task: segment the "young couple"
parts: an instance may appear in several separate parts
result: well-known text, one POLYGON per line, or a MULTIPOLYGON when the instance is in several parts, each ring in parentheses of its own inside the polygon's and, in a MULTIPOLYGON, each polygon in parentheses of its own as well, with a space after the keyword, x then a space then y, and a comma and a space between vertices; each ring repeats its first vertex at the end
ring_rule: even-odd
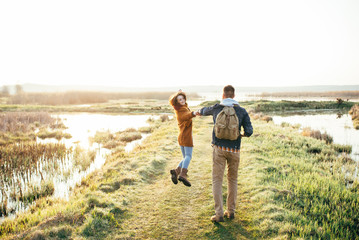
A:
POLYGON ((224 222, 224 216, 230 219, 234 218, 237 194, 237 183, 238 169, 240 158, 240 153, 241 137, 248 137, 252 135, 253 131, 249 115, 245 109, 239 106, 238 102, 234 100, 235 94, 234 86, 228 85, 224 87, 221 103, 210 107, 205 107, 195 112, 191 111, 188 107, 186 94, 180 91, 170 98, 170 103, 174 108, 179 128, 178 142, 182 152, 183 158, 176 168, 171 170, 171 179, 175 185, 180 181, 186 186, 190 187, 191 183, 189 182, 187 174, 189 165, 192 157, 193 148, 192 125, 192 118, 198 116, 205 116, 212 115, 214 124, 216 123, 217 117, 225 107, 233 107, 234 112, 238 119, 238 127, 239 131, 243 126, 244 134, 239 135, 237 139, 231 140, 218 138, 215 133, 215 128, 212 134, 213 159, 212 170, 212 188, 215 205, 215 215, 211 217, 211 221, 216 222, 224 222), (224 213, 223 207, 222 184, 226 163, 228 166, 228 172, 227 176, 228 182, 227 209, 224 213))

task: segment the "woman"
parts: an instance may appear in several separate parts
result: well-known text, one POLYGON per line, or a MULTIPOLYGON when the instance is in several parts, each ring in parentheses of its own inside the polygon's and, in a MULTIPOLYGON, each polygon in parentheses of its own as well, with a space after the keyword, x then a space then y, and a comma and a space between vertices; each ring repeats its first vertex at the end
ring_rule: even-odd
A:
POLYGON ((170 170, 172 180, 174 184, 178 183, 177 179, 182 182, 186 186, 190 187, 191 185, 187 178, 188 167, 192 158, 193 147, 192 126, 192 118, 196 116, 194 112, 190 111, 186 102, 187 98, 185 92, 180 91, 173 95, 170 99, 170 103, 174 109, 176 116, 179 128, 178 142, 180 146, 183 157, 182 161, 179 163, 177 168, 170 170))

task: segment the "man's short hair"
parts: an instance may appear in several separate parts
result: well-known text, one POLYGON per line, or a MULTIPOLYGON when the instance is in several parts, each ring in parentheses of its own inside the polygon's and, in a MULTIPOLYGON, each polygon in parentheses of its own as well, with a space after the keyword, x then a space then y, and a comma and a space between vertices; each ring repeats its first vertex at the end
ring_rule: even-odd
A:
POLYGON ((225 97, 229 98, 233 98, 234 96, 235 90, 233 86, 232 85, 228 85, 223 88, 223 93, 225 96, 225 97))

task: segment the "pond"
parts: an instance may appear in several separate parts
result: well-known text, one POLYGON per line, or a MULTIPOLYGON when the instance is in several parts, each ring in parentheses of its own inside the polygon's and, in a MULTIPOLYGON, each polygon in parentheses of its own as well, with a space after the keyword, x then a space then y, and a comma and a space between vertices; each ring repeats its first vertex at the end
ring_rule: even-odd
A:
POLYGON ((286 122, 293 125, 298 124, 302 125, 300 130, 306 127, 309 127, 314 130, 318 130, 322 132, 322 133, 326 132, 333 137, 333 142, 335 143, 352 146, 351 158, 359 163, 359 130, 354 130, 353 123, 349 114, 340 114, 332 113, 330 114, 312 114, 302 115, 280 116, 273 116, 273 122, 276 124, 280 124, 286 122))
POLYGON ((108 130, 113 133, 114 132, 122 131, 128 128, 133 128, 137 129, 141 127, 150 125, 146 121, 151 117, 155 119, 159 119, 159 116, 147 115, 117 115, 103 114, 81 113, 75 114, 62 114, 52 115, 52 117, 60 117, 67 128, 64 132, 70 133, 73 137, 70 139, 64 139, 60 141, 64 142, 66 145, 70 146, 75 143, 79 144, 82 147, 87 148, 91 147, 91 142, 90 144, 89 138, 94 136, 97 131, 106 131, 108 130))
MULTIPOLYGON (((73 188, 78 184, 80 184, 82 179, 92 172, 100 168, 104 165, 107 154, 111 153, 111 150, 103 148, 98 144, 90 142, 90 138, 94 136, 97 131, 108 131, 112 133, 125 130, 129 128, 133 128, 137 129, 149 125, 147 121, 150 118, 158 120, 159 116, 153 115, 115 115, 103 114, 81 113, 75 113, 73 114, 61 114, 51 115, 55 118, 61 118, 64 124, 67 128, 64 132, 70 133, 73 138, 67 139, 64 138, 59 141, 55 139, 36 139, 38 143, 62 143, 68 148, 73 148, 80 147, 87 151, 93 151, 95 155, 94 159, 89 166, 84 169, 75 165, 73 160, 69 157, 61 160, 56 161, 57 166, 56 170, 52 169, 48 171, 47 165, 46 161, 42 161, 39 167, 42 171, 41 176, 37 173, 32 174, 29 180, 20 179, 21 191, 25 191, 29 190, 29 186, 40 186, 43 178, 46 181, 52 181, 54 188, 54 192, 52 196, 56 198, 69 199, 73 188)), ((3 192, 0 192, 0 199, 6 196, 8 209, 12 209, 8 217, 13 218, 17 212, 21 212, 28 208, 28 204, 24 204, 19 200, 11 197, 12 186, 7 186, 3 192)), ((125 152, 130 152, 136 145, 141 143, 150 134, 141 134, 143 138, 129 143, 125 146, 125 152)), ((6 218, 2 217, 0 222, 6 218)))

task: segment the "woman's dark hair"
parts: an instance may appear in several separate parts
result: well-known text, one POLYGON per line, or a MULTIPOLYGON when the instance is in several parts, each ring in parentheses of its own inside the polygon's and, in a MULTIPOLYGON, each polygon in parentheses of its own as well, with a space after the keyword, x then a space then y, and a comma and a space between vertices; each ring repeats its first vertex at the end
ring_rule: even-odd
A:
POLYGON ((187 102, 187 98, 185 93, 183 92, 178 92, 176 93, 170 97, 169 102, 171 106, 175 107, 179 105, 177 98, 177 97, 181 95, 181 97, 182 95, 187 102))

